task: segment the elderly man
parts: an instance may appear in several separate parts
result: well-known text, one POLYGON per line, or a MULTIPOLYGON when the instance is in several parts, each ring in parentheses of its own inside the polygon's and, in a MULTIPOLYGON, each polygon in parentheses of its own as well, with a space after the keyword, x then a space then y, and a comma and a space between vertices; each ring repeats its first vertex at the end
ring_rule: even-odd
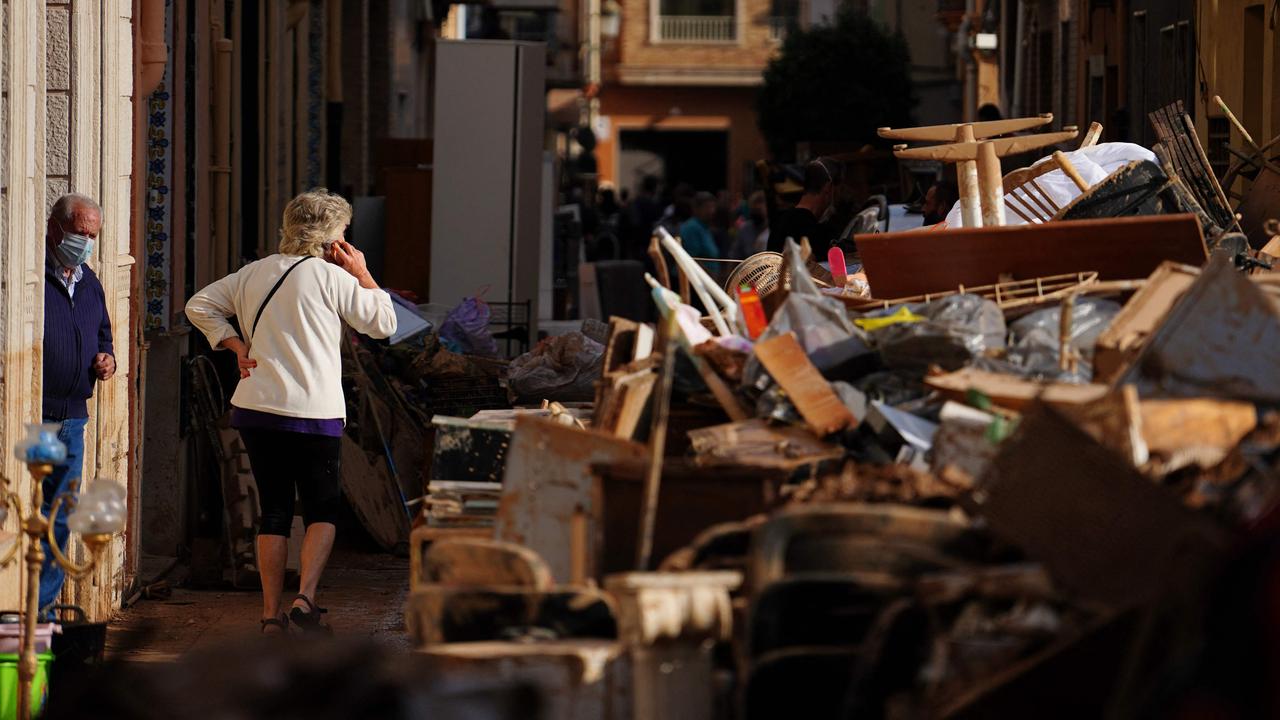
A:
MULTIPOLYGON (((104 291, 94 272, 85 263, 90 257, 102 225, 102 210, 92 198, 74 193, 60 197, 53 206, 46 226, 45 297, 43 361, 43 421, 60 424, 59 438, 68 448, 67 464, 57 468, 44 482, 44 513, 48 513, 56 494, 77 492, 82 471, 84 430, 88 417, 88 401, 93 395, 95 382, 109 380, 116 371, 110 322, 104 291)), ((44 564, 40 578, 39 601, 42 611, 56 601, 64 580, 63 570, 53 561, 46 542, 44 564)), ((61 549, 65 549, 68 536, 65 513, 60 513, 53 531, 61 549)))

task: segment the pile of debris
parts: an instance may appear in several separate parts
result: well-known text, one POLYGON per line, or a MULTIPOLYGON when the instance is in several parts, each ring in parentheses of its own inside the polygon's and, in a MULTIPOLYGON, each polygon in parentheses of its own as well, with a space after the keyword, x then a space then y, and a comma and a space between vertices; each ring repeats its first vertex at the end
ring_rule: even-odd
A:
MULTIPOLYGON (((414 531, 408 627, 417 646, 445 672, 468 671, 534 680, 547 694, 547 717, 870 717, 1081 716, 1154 714, 1216 699, 1215 641, 1204 621, 1220 602, 1214 588, 1280 519, 1280 281, 1260 243, 1229 232, 1235 221, 1168 162, 1153 193, 1126 203, 1136 165, 1085 182, 1063 213, 1088 205, 1093 219, 1046 218, 1016 226, 858 236, 862 273, 816 273, 803 245, 789 241, 764 298, 717 286, 672 237, 661 238, 689 290, 649 277, 661 320, 656 327, 616 318, 609 323, 591 406, 512 410, 501 418, 441 419, 468 440, 469 460, 452 463, 438 440, 431 482, 472 482, 483 472, 497 507, 493 529, 424 525, 414 531)), ((974 159, 986 158, 981 139, 1004 127, 968 134, 974 159)), ((1059 172, 1070 176, 1071 158, 1053 156, 1059 172)), ((581 344, 548 355, 584 352, 581 344)))

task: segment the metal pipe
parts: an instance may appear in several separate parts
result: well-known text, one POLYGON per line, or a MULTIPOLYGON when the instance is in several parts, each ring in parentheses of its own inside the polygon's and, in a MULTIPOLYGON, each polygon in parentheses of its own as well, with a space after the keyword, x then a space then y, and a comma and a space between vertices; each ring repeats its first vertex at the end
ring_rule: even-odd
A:
POLYGON ((1014 58, 1014 73, 1010 117, 1021 117, 1023 113, 1023 87, 1025 70, 1023 45, 1026 29, 1027 12, 1024 3, 1020 0, 1015 0, 1017 4, 1016 15, 1016 28, 1013 46, 1014 58))
POLYGON ((140 0, 138 26, 139 62, 140 66, 135 96, 145 97, 154 92, 162 81, 168 57, 168 49, 165 36, 165 0, 140 0))
POLYGON ((211 267, 215 280, 228 274, 231 263, 230 222, 231 138, 232 56, 233 42, 226 38, 217 38, 214 42, 215 65, 213 121, 213 159, 210 171, 214 194, 213 201, 214 227, 213 257, 211 267))
POLYGON ((599 100, 598 95, 601 82, 601 0, 587 0, 588 29, 587 36, 587 85, 591 92, 591 96, 588 100, 588 126, 594 130, 594 125, 599 113, 599 100))

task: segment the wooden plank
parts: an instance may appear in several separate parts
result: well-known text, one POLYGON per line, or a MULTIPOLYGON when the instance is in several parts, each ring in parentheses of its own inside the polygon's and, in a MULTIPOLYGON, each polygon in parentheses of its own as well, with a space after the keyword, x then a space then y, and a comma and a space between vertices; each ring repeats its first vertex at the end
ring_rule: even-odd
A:
POLYGON ((1127 280, 1149 276, 1164 260, 1199 265, 1208 257, 1200 226, 1193 215, 1131 217, 1099 220, 1086 220, 992 228, 960 228, 927 233, 908 232, 859 235, 855 238, 874 297, 902 297, 995 283, 1008 279, 1023 280, 1077 272, 1096 271, 1100 280, 1127 280))
POLYGON ((1094 381, 1108 384, 1140 350, 1143 345, 1178 299, 1192 284, 1199 273, 1198 268, 1171 262, 1161 264, 1150 276, 1145 283, 1129 300, 1098 338, 1094 353, 1094 381))
POLYGON ((662 364, 653 401, 647 451, 648 459, 645 478, 645 487, 641 507, 642 521, 638 536, 636 568, 641 571, 647 569, 650 564, 664 456, 676 357, 679 348, 675 335, 678 331, 676 314, 672 313, 666 318, 661 326, 659 339, 662 355, 662 364))
POLYGON ((823 437, 843 429, 857 421, 831 388, 830 384, 814 366, 792 332, 758 343, 755 347, 756 356, 772 376, 786 392, 812 430, 823 437))
MULTIPOLYGON (((954 140, 957 131, 966 125, 961 123, 905 128, 895 128, 883 127, 876 130, 879 136, 886 139, 905 141, 931 141, 938 142, 954 140)), ((1016 118, 992 121, 968 123, 975 138, 986 138, 1041 127, 1052 122, 1052 114, 1047 114, 1038 117, 1016 118)))
POLYGON ((1047 383, 1028 380, 1014 376, 968 368, 950 373, 927 377, 924 383, 929 387, 939 391, 948 399, 963 402, 970 389, 976 390, 987 396, 995 405, 1017 411, 1025 410, 1037 401, 1051 405, 1081 405, 1098 400, 1107 394, 1109 388, 1105 385, 1089 384, 1047 383))
POLYGON ((1216 254, 1198 279, 1168 314, 1151 339, 1120 376, 1120 382, 1136 384, 1142 397, 1212 397, 1260 402, 1280 402, 1280 356, 1269 350, 1280 346, 1280 316, 1268 295, 1235 268, 1230 258, 1216 254))
POLYGON ((391 476, 382 457, 372 462, 369 456, 354 440, 344 435, 342 439, 341 462, 342 489, 357 517, 373 539, 383 548, 390 549, 403 542, 408 542, 410 527, 395 480, 391 476))
MULTIPOLYGON (((540 418, 518 417, 508 456, 495 528, 496 539, 527 546, 547 561, 554 579, 564 582, 571 576, 572 520, 576 510, 585 512, 590 520, 597 516, 592 494, 593 478, 590 469, 593 463, 627 460, 642 462, 647 456, 643 445, 598 432, 578 429, 540 418)), ((595 537, 588 536, 587 557, 594 557, 595 537)), ((587 573, 593 577, 595 568, 588 562, 587 573)), ((631 508, 635 514, 638 504, 631 508)))
POLYGON ((1104 446, 1114 451, 1135 467, 1141 466, 1148 460, 1149 452, 1144 437, 1143 416, 1136 390, 1132 385, 1126 385, 1090 403, 1072 406, 1064 405, 1057 408, 1061 414, 1104 446))
POLYGON ((945 162, 953 162, 978 159, 980 147, 986 145, 993 148, 998 156, 1003 156, 1022 153, 1071 140, 1078 136, 1078 131, 1064 131, 973 142, 894 150, 895 156, 900 159, 938 160, 945 162))
POLYGON ((1257 424, 1256 406, 1251 402, 1222 400, 1207 398, 1161 399, 1145 400, 1140 403, 1142 430, 1146 443, 1153 454, 1170 455, 1192 448, 1210 448, 1224 452, 1236 446, 1257 424))

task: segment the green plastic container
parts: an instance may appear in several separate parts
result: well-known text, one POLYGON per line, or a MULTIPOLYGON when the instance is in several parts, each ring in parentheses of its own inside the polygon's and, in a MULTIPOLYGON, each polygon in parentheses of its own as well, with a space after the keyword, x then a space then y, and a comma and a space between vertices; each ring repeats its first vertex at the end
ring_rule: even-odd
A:
MULTIPOLYGON (((16 720, 18 711, 18 668, 19 656, 15 654, 0 654, 0 720, 16 720)), ((38 654, 38 663, 36 675, 33 681, 31 691, 33 703, 32 710, 34 715, 38 714, 43 707, 48 691, 48 667, 53 658, 51 651, 38 654)))

